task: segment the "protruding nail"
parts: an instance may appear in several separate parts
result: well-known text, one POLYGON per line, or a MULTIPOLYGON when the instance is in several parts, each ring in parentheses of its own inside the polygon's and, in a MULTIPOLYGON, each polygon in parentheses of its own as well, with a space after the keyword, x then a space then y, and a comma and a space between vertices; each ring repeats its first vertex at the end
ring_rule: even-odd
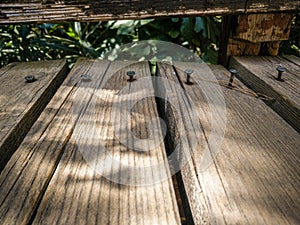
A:
POLYGON ((237 70, 233 68, 232 68, 229 70, 231 74, 228 85, 230 87, 234 86, 232 85, 233 83, 233 81, 237 73, 237 70))
POLYGON ((128 71, 127 74, 128 77, 129 75, 129 82, 133 82, 134 81, 134 77, 135 73, 134 71, 128 71))
POLYGON ((281 66, 278 66, 276 69, 278 72, 277 78, 274 78, 279 81, 284 81, 282 78, 283 71, 284 73, 286 70, 286 68, 281 66))
POLYGON ((27 75, 29 76, 25 76, 24 78, 27 83, 31 83, 37 80, 36 79, 33 75, 27 75))
POLYGON ((192 84, 191 79, 191 75, 194 71, 191 69, 187 69, 183 72, 185 72, 187 76, 186 77, 186 84, 191 85, 192 84))

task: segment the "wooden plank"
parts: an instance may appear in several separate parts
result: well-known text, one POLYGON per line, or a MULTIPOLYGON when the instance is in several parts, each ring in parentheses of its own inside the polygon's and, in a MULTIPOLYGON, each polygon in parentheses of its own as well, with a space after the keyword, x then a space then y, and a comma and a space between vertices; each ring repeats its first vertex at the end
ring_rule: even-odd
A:
MULTIPOLYGON (((300 205, 300 194, 299 190, 300 184, 300 155, 298 150, 300 142, 300 135, 260 100, 247 94, 252 95, 246 87, 236 80, 233 90, 226 87, 230 73, 220 66, 210 66, 211 71, 204 65, 192 63, 174 63, 177 74, 183 87, 196 107, 202 125, 212 154, 213 163, 203 169, 203 149, 199 146, 192 157, 199 183, 205 197, 208 210, 210 224, 297 224, 300 219, 299 215, 300 205), (212 117, 211 106, 208 101, 209 96, 213 94, 208 87, 221 85, 226 104, 226 115, 227 119, 225 135, 218 152, 215 156, 214 142, 210 141, 210 135, 212 131, 212 123, 218 116, 212 117), (185 84, 186 75, 183 71, 188 68, 194 70, 192 79, 193 85, 185 84), (208 79, 207 75, 212 71, 219 83, 219 85, 212 79, 208 79)), ((192 205, 196 204, 193 199, 189 199, 192 205)), ((167 70, 162 68, 161 72, 167 70)))
POLYGON ((288 13, 273 13, 269 14, 255 14, 239 15, 238 20, 238 24, 236 28, 234 37, 256 43, 263 42, 275 41, 288 40, 290 32, 290 27, 292 23, 292 14, 288 13))
POLYGON ((300 6, 300 1, 295 0, 285 1, 277 0, 271 1, 265 0, 261 1, 257 0, 245 1, 233 0, 231 1, 217 0, 204 1, 192 0, 179 1, 171 0, 164 1, 156 0, 150 2, 143 0, 130 1, 126 0, 99 1, 95 0, 86 0, 82 1, 70 0, 61 1, 57 0, 33 0, 11 1, 5 0, 0 3, 0 24, 34 22, 48 22, 72 20, 87 21, 112 20, 121 19, 138 19, 158 17, 173 16, 211 15, 222 14, 253 13, 277 12, 290 11, 298 11, 300 6))
POLYGON ((196 143, 199 142, 199 149, 204 149, 206 145, 205 137, 200 126, 192 115, 193 110, 190 106, 189 101, 182 90, 174 71, 171 65, 163 63, 158 63, 157 73, 159 77, 163 78, 165 80, 158 80, 156 89, 158 93, 158 96, 162 96, 163 101, 158 102, 163 118, 167 125, 169 133, 167 134, 169 154, 171 159, 170 164, 172 170, 179 171, 181 175, 180 180, 188 200, 188 205, 184 205, 185 212, 188 216, 190 210, 193 218, 187 218, 191 224, 209 224, 208 212, 208 208, 205 201, 202 188, 199 183, 195 169, 194 161, 190 160, 196 143), (195 136, 196 132, 199 136, 195 136))
POLYGON ((255 91, 275 99, 273 101, 265 101, 269 106, 281 116, 293 127, 300 133, 300 66, 281 57, 233 57, 230 62, 230 66, 235 68, 239 71, 238 76, 244 83, 255 91), (287 68, 287 70, 283 75, 284 83, 275 79, 277 77, 277 73, 276 69, 278 65, 280 65, 287 68))
MULTIPOLYGON (((1 221, 8 223, 27 224, 29 220, 34 224, 167 224, 179 224, 180 220, 171 178, 160 181, 159 177, 169 173, 168 166, 163 163, 159 170, 147 171, 136 177, 125 165, 132 165, 143 171, 143 167, 157 164, 166 158, 164 146, 162 138, 153 140, 158 146, 148 152, 140 152, 122 145, 112 124, 125 119, 119 114, 112 118, 111 112, 113 104, 117 104, 120 99, 118 93, 125 85, 130 84, 131 94, 124 97, 121 105, 129 105, 132 100, 140 100, 139 95, 148 96, 153 96, 153 88, 149 87, 149 82, 142 87, 134 88, 134 83, 127 82, 126 70, 135 70, 138 80, 151 74, 147 63, 135 64, 118 62, 110 64, 105 61, 97 61, 82 60, 76 64, 67 82, 59 89, 59 93, 46 109, 56 108, 56 112, 51 113, 52 118, 44 123, 44 127, 33 127, 39 135, 31 134, 36 139, 33 144, 29 139, 26 145, 34 145, 31 155, 22 159, 18 158, 7 171, 6 180, 3 179, 0 189, 4 190, 0 208, 1 221), (109 157, 100 151, 101 143, 110 154, 122 163, 116 166, 110 164, 109 157), (126 181, 135 183, 136 185, 125 185, 126 181), (96 130, 90 129, 91 125, 96 125, 96 130), (92 151, 87 156, 83 151, 92 151), (113 182, 116 178, 120 183, 113 182), (95 139, 93 132, 98 135, 95 139), (151 179, 157 183, 152 184, 151 179), (79 80, 80 75, 85 75, 79 80)), ((151 137, 158 138, 161 134, 157 118, 154 98, 150 97, 136 103, 131 111, 133 130, 134 134, 138 137, 146 140, 144 145, 150 145, 151 141, 145 139, 151 137), (155 121, 158 130, 157 135, 152 134, 147 124, 149 118, 155 121)), ((122 130, 120 135, 130 133, 122 130)))
POLYGON ((68 71, 66 61, 64 60, 55 60, 57 61, 39 62, 14 63, 2 68, 0 71, 0 171, 1 171, 11 156, 20 144, 27 133, 40 114, 52 97, 59 86, 63 81, 68 71), (35 76, 36 81, 32 83, 26 83, 24 77, 30 75, 35 76))
MULTIPOLYGON (((50 179, 56 168, 58 162, 61 157, 65 145, 72 133, 72 102, 65 99, 71 98, 77 88, 76 86, 80 80, 80 76, 87 73, 91 76, 100 73, 104 73, 103 69, 100 65, 106 68, 108 64, 107 62, 98 62, 99 67, 98 71, 90 70, 92 63, 87 60, 77 60, 82 67, 75 66, 72 71, 65 80, 36 122, 30 130, 23 141, 2 172, 0 178, 0 219, 3 224, 28 224, 31 219, 48 184, 50 179)), ((86 99, 91 94, 88 92, 82 98, 86 99)), ((94 82, 90 82, 92 87, 94 82)))
POLYGON ((300 68, 300 58, 296 56, 292 55, 284 55, 283 58, 299 66, 300 68))

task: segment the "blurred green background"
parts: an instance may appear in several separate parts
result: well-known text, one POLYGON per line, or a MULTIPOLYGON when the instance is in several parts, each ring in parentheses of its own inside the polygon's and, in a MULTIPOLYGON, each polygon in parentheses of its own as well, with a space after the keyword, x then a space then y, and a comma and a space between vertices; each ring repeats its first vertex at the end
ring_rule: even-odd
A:
MULTIPOLYGON (((103 58, 106 53, 117 47, 134 41, 147 40, 161 40, 175 43, 190 49, 200 56, 206 62, 213 63, 217 63, 217 53, 219 44, 221 25, 221 17, 199 17, 134 20, 111 21, 99 22, 95 23, 89 22, 71 22, 54 24, 50 23, 40 24, 6 25, 0 27, 0 67, 12 62, 19 61, 31 61, 67 58, 70 68, 79 56, 83 56, 91 58, 103 58)), ((300 55, 299 51, 300 41, 300 13, 294 16, 290 38, 290 40, 282 42, 280 50, 281 54, 295 54, 300 55)))

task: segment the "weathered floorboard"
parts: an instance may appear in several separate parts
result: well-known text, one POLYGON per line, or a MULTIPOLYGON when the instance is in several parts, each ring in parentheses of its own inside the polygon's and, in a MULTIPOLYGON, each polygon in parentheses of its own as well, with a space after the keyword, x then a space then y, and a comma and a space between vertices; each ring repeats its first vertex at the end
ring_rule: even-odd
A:
POLYGON ((270 12, 297 11, 300 7, 300 1, 294 0, 287 1, 277 0, 262 0, 264 1, 254 0, 249 1, 247 0, 242 1, 236 0, 227 1, 221 0, 186 0, 184 1, 170 0, 165 1, 157 0, 150 1, 140 0, 131 1, 127 0, 113 0, 109 1, 87 0, 82 1, 70 0, 61 1, 57 0, 33 0, 11 1, 5 0, 0 3, 0 24, 7 23, 41 22, 75 20, 86 21, 91 21, 123 19, 136 19, 171 16, 179 16, 229 14, 247 13, 270 12))
POLYGON ((231 59, 230 66, 238 70, 238 77, 248 86, 255 91, 275 99, 273 101, 265 101, 268 105, 288 122, 292 126, 300 133, 300 66, 299 59, 294 56, 285 56, 285 58, 281 57, 234 57, 231 59), (276 80, 278 74, 276 68, 279 64, 287 69, 287 71, 283 73, 282 78, 284 82, 276 80))
MULTIPOLYGON (((162 135, 160 130, 156 130, 160 138, 154 142, 161 143, 157 147, 148 152, 140 152, 136 149, 132 149, 121 144, 118 135, 125 135, 127 140, 131 139, 129 130, 115 130, 114 123, 132 123, 133 131, 138 138, 151 138, 151 133, 146 123, 158 116, 156 110, 154 98, 147 98, 134 105, 133 109, 130 113, 132 117, 131 121, 126 121, 126 112, 121 111, 112 116, 113 105, 120 101, 123 106, 129 106, 132 101, 141 100, 141 96, 153 96, 153 88, 148 83, 133 87, 143 77, 150 77, 150 70, 147 62, 131 65, 131 63, 114 62, 109 67, 100 84, 96 89, 90 102, 81 101, 82 105, 88 104, 86 110, 82 112, 75 126, 73 134, 65 148, 65 152, 42 200, 33 224, 148 224, 180 224, 180 220, 171 178, 159 180, 152 184, 156 177, 169 172, 168 163, 160 169, 156 168, 143 172, 144 168, 158 164, 166 158, 162 135), (126 70, 135 70, 137 81, 128 84, 126 70), (130 85, 130 91, 122 97, 117 94, 125 85, 130 85), (140 169, 134 173, 128 166, 140 169), (101 148, 101 144, 107 150, 105 154, 101 148), (110 157, 114 158, 116 164, 112 164, 110 157), (125 67, 118 72, 120 66, 125 67), (108 79, 110 74, 114 75, 108 79)), ((74 99, 73 104, 77 104, 77 99, 74 99)), ((82 92, 87 91, 84 86, 82 92)), ((147 146, 151 142, 144 142, 147 146)), ((100 76, 95 78, 100 80, 100 76)))
POLYGON ((190 209, 193 218, 186 218, 192 220, 195 225, 209 224, 208 211, 203 192, 198 180, 193 160, 190 160, 194 149, 197 145, 198 149, 204 149, 207 145, 204 134, 202 130, 201 124, 195 124, 195 119, 199 120, 198 117, 193 119, 193 108, 189 105, 189 100, 184 93, 179 90, 182 90, 174 71, 171 65, 163 63, 158 63, 157 75, 165 80, 161 86, 162 81, 158 80, 156 89, 159 96, 163 96, 164 101, 159 101, 158 104, 162 111, 164 119, 168 125, 169 134, 167 136, 170 161, 170 168, 178 170, 178 166, 180 166, 181 180, 183 186, 181 187, 185 192, 188 199, 188 205, 183 206, 187 215, 188 215, 190 209), (198 135, 194 136, 197 132, 198 135))
MULTIPOLYGON (((300 220, 299 214, 300 206, 300 156, 299 151, 300 135, 279 116, 258 99, 244 93, 250 93, 246 87, 237 81, 232 89, 221 87, 225 98, 227 123, 223 141, 217 150, 215 140, 209 138, 214 134, 212 125, 214 121, 218 123, 218 113, 213 115, 208 100, 213 93, 207 88, 217 84, 206 75, 210 73, 207 67, 200 64, 186 63, 174 63, 180 81, 195 106, 208 143, 212 158, 207 157, 203 159, 203 146, 199 145, 193 155, 193 161, 200 186, 205 197, 208 217, 211 224, 298 224, 300 220), (183 71, 188 68, 194 70, 191 86, 185 83, 186 76, 183 71), (213 159, 211 164, 206 163, 213 159)), ((221 85, 227 85, 229 73, 223 67, 217 66, 210 67, 221 85)), ((167 72, 169 76, 174 76, 173 72, 169 73, 166 65, 160 65, 159 73, 163 76, 167 72)), ((197 205, 194 198, 189 198, 193 214, 193 206, 197 205)), ((185 174, 183 169, 183 180, 191 177, 194 173, 185 174)), ((193 128, 188 131, 193 133, 193 128)))
MULTIPOLYGON (((88 71, 90 76, 101 73, 100 66, 97 71, 89 71, 90 68, 93 63, 87 60, 79 60, 83 68, 75 66, 72 71, 68 76, 31 129, 17 150, 1 173, 0 180, 0 219, 3 224, 28 224, 44 192, 60 158, 65 145, 69 138, 72 132, 72 128, 71 121, 72 121, 71 102, 65 100, 71 96, 77 88, 76 86, 80 79, 80 75, 88 71)), ((99 65, 107 66, 108 62, 103 62, 99 65)))
MULTIPOLYGON (((147 82, 143 88, 133 88, 134 83, 127 82, 126 69, 135 70, 137 79, 151 75, 147 62, 134 65, 117 62, 111 64, 105 61, 80 60, 75 66, 67 79, 49 104, 20 147, 9 162, 0 177, 0 219, 6 224, 26 224, 30 221, 34 224, 162 224, 181 224, 171 178, 159 177, 170 174, 167 164, 162 163, 160 170, 146 170, 144 174, 142 168, 160 163, 166 158, 164 145, 161 132, 153 97, 147 98, 134 105, 131 115, 132 130, 136 136, 145 140, 145 145, 151 145, 151 141, 147 142, 147 138, 152 137, 157 146, 148 152, 140 152, 123 146, 116 137, 113 123, 125 121, 123 114, 111 115, 112 105, 119 102, 118 91, 128 84, 132 85, 130 94, 124 96, 121 106, 128 106, 134 100, 140 100, 139 95, 152 96, 153 89, 147 82), (132 165, 141 169, 140 175, 132 173, 126 165, 132 165), (132 186, 122 185, 109 180, 118 180, 137 184, 132 186), (157 135, 152 134, 148 119, 156 126, 157 135), (113 156, 119 163, 115 165, 110 163, 109 156, 113 156), (101 152, 101 144, 106 148, 109 154, 101 152), (155 185, 150 181, 156 181, 155 185)), ((121 134, 128 135, 129 131, 120 130, 121 134)))
POLYGON ((67 74, 67 65, 65 60, 56 60, 58 61, 38 62, 14 63, 0 69, 0 171, 1 171, 11 156, 20 144, 27 133, 55 92, 64 79, 67 74), (32 83, 25 83, 24 76, 33 75, 37 80, 32 83))

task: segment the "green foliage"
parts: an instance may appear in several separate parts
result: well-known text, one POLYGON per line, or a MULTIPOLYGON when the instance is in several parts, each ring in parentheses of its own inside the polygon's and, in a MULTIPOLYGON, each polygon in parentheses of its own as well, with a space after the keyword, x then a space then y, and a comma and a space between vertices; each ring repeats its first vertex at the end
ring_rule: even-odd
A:
POLYGON ((298 55, 300 58, 300 13, 294 15, 291 26, 291 31, 290 35, 289 40, 285 41, 284 40, 281 44, 280 50, 280 54, 291 54, 298 55))
MULTIPOLYGON (((32 61, 65 58, 72 64, 78 57, 82 56, 92 58, 101 58, 109 51, 117 47, 133 41, 144 40, 159 40, 172 42, 189 48, 196 52, 201 56, 214 62, 220 33, 220 17, 195 17, 193 18, 176 18, 160 19, 112 21, 93 23, 72 22, 55 24, 38 24, 12 25, 0 26, 0 67, 14 61, 32 61)), ((147 54, 147 48, 144 53, 147 54)))

